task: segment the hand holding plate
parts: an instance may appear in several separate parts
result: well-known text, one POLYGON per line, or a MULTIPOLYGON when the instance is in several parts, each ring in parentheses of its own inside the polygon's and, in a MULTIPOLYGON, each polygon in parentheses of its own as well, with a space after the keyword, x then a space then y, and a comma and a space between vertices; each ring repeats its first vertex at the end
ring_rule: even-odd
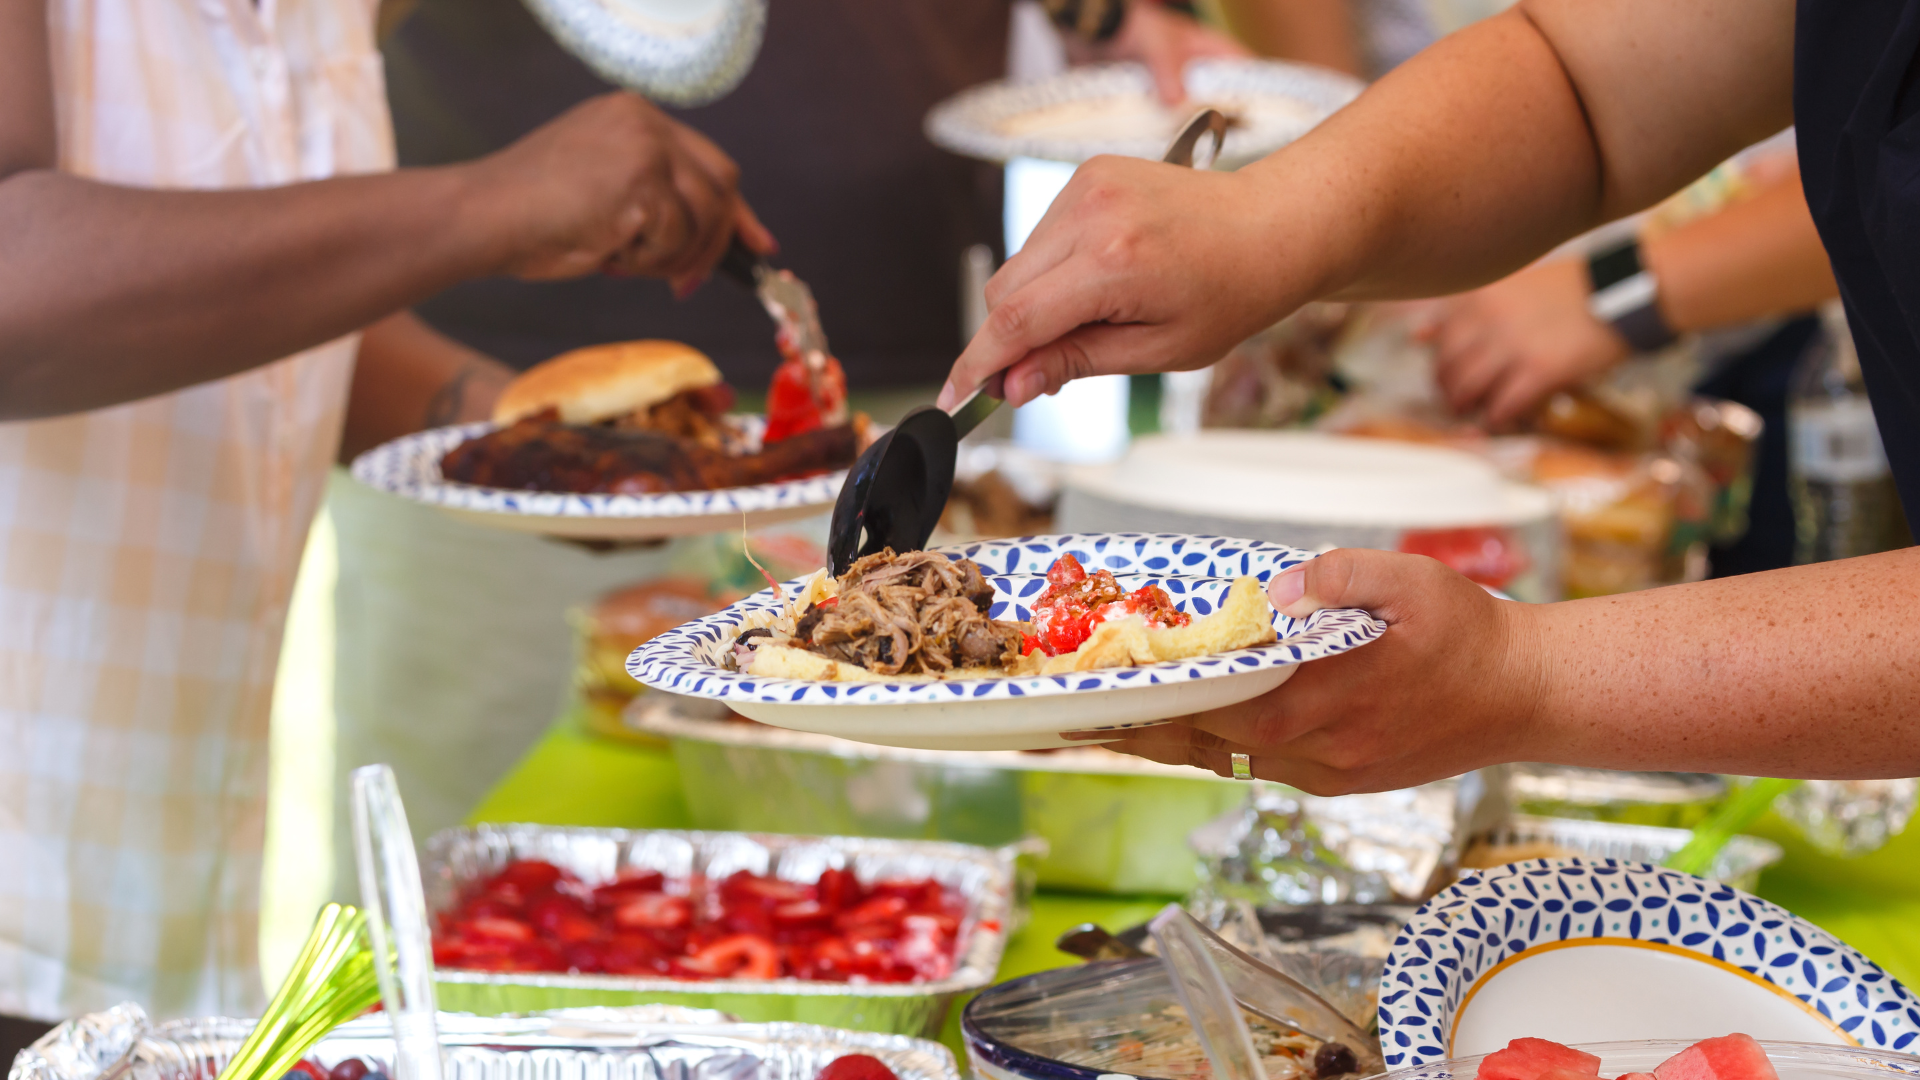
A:
POLYGON ((1536 755, 1552 751, 1529 743, 1542 659, 1531 650, 1530 606, 1496 599, 1468 579, 1427 557, 1343 548, 1273 577, 1268 595, 1281 612, 1296 618, 1326 608, 1363 608, 1388 622, 1388 631, 1370 647, 1303 666, 1290 681, 1257 698, 1133 733, 1108 748, 1167 763, 1190 764, 1230 776, 1232 753, 1248 753, 1255 776, 1325 795, 1408 787, 1496 762, 1555 759, 1536 755))

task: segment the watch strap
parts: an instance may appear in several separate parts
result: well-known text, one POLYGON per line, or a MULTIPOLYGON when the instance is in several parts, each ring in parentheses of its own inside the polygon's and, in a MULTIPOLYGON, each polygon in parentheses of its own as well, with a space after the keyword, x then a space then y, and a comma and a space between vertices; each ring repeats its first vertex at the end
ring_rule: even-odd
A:
POLYGON ((1587 260, 1591 289, 1587 308, 1595 318, 1612 326, 1636 352, 1653 352, 1672 344, 1678 337, 1658 311, 1658 280, 1641 263, 1637 239, 1596 252, 1587 260))
POLYGON ((1042 0, 1042 6, 1056 25, 1083 38, 1097 43, 1110 40, 1118 31, 1125 18, 1128 0, 1042 0))

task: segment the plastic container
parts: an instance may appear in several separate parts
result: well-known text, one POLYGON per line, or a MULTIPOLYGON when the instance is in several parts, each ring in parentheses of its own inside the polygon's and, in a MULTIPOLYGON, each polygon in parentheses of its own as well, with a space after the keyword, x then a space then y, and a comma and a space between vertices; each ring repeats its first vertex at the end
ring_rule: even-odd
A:
MULTIPOLYGON (((1165 967, 1157 958, 1097 962, 1032 975, 1002 983, 977 996, 963 1012, 962 1033, 970 1069, 984 1080, 1095 1080, 1115 1074, 1159 1080, 1196 1080, 1210 1071, 1198 1039, 1181 1031, 1177 997, 1165 967)), ((1268 1080, 1312 1080, 1315 1041, 1302 1036, 1279 1040, 1283 1053, 1269 1053, 1275 1029, 1250 1022, 1268 1080)))
POLYGON ((1517 599, 1537 602, 1559 598, 1559 528, 1552 498, 1540 488, 1505 480, 1488 461, 1458 450, 1359 437, 1297 431, 1204 430, 1185 436, 1148 436, 1137 440, 1118 464, 1069 470, 1056 518, 1062 531, 1143 531, 1226 535, 1281 542, 1312 550, 1352 547, 1418 551, 1433 555, 1517 599))

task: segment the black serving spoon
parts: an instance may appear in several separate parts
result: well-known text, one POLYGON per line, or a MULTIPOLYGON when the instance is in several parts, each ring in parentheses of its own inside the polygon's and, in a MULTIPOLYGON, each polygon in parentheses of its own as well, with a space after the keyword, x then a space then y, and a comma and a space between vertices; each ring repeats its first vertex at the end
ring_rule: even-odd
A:
MULTIPOLYGON (((828 546, 833 574, 842 575, 857 558, 889 548, 897 552, 923 549, 941 517, 953 485, 958 443, 1000 405, 1004 390, 998 374, 949 413, 930 405, 914 409, 863 453, 851 469, 837 499, 830 524, 828 546)), ((1204 135, 1213 135, 1213 155, 1217 157, 1228 125, 1224 114, 1208 108, 1194 117, 1174 140, 1163 161, 1191 167, 1196 146, 1204 135)))
POLYGON ((878 439, 856 460, 838 496, 829 528, 828 550, 835 576, 843 574, 858 557, 890 548, 899 553, 923 548, 941 516, 953 487, 958 443, 1001 404, 997 377, 990 387, 977 391, 950 414, 934 406, 917 407, 878 439))

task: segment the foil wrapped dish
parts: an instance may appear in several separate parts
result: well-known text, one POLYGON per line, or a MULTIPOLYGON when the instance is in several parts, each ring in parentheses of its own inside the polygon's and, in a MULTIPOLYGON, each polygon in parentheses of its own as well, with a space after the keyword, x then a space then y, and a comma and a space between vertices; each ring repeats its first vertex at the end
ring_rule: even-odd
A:
MULTIPOLYGON (((853 1054, 875 1058, 899 1080, 961 1080, 951 1054, 941 1045, 905 1036, 847 1031, 793 1023, 746 1024, 718 1012, 661 1006, 566 1010, 519 1017, 489 1018, 442 1012, 437 1021, 449 1080, 654 1080, 818 1080, 833 1062, 853 1054)), ((204 1080, 217 1074, 252 1029, 252 1021, 220 1018, 151 1022, 137 1005, 127 1004, 66 1022, 18 1055, 8 1080, 204 1080)), ((395 1054, 391 1023, 378 1013, 342 1025, 320 1042, 295 1071, 333 1073, 354 1060, 367 1070, 360 1076, 390 1075, 395 1054)))

